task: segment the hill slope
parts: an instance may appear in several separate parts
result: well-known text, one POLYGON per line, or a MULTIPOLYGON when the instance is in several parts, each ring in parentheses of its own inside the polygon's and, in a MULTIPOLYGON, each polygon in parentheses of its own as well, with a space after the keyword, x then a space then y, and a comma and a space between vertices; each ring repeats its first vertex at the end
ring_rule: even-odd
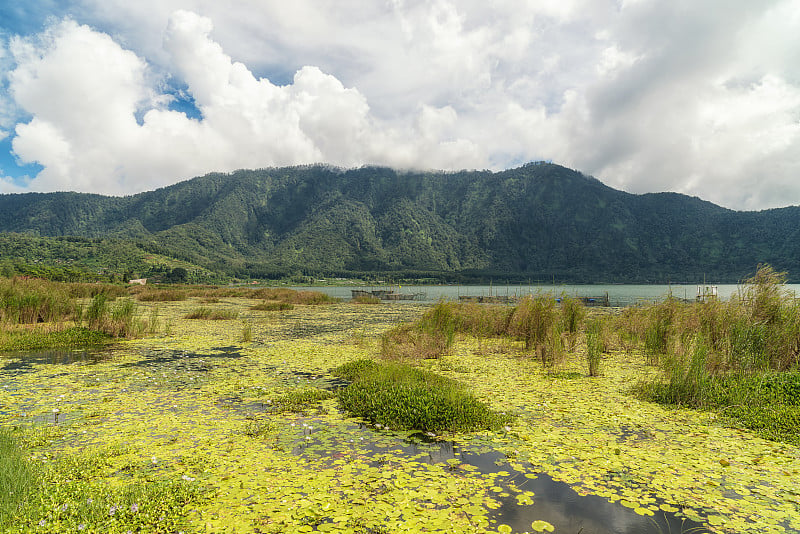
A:
POLYGON ((541 163, 501 172, 398 172, 384 168, 338 169, 322 166, 296 167, 208 175, 126 198, 72 193, 0 195, 0 232, 124 240, 152 253, 158 253, 229 275, 275 277, 298 273, 331 276, 364 272, 427 273, 518 279, 536 279, 581 282, 605 281, 650 282, 713 280, 734 282, 753 272, 760 261, 800 277, 800 207, 754 212, 735 212, 692 197, 670 193, 634 195, 611 189, 597 180, 557 165, 541 163))

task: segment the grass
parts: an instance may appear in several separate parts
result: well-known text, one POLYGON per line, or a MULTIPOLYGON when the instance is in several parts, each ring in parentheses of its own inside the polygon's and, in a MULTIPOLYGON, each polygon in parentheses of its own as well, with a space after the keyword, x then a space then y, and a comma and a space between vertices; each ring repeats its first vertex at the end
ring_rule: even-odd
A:
POLYGON ((189 295, 188 290, 167 288, 158 289, 152 288, 154 289, 148 289, 135 293, 137 300, 144 302, 169 302, 182 301, 187 299, 189 295))
POLYGON ((602 355, 606 350, 606 346, 604 332, 604 321, 599 318, 595 318, 587 323, 585 336, 586 340, 586 359, 589 376, 600 376, 600 366, 602 355))
POLYGON ((199 486, 183 480, 165 480, 151 474, 143 480, 132 477, 110 486, 99 479, 111 460, 106 453, 87 453, 49 457, 46 463, 36 461, 19 446, 25 437, 20 431, 0 427, 0 531, 7 533, 41 532, 46 533, 79 532, 126 532, 131 531, 176 532, 187 526, 185 514, 188 505, 199 502, 204 496, 199 486))
POLYGON ((352 382, 349 386, 338 391, 337 396, 341 407, 354 416, 393 429, 409 429, 434 432, 462 432, 486 429, 497 429, 508 423, 511 418, 493 411, 468 392, 460 383, 429 371, 398 363, 377 363, 370 360, 357 360, 336 368, 333 373, 352 382))
POLYGON ((10 524, 19 514, 32 490, 38 483, 36 476, 26 461, 23 453, 17 446, 12 434, 8 429, 0 427, 0 526, 10 524))
POLYGON ((290 310, 294 309, 294 305, 290 303, 286 302, 269 301, 265 301, 251 307, 250 310, 263 311, 283 311, 290 310))
POLYGON ((82 327, 70 327, 62 329, 56 329, 49 331, 44 331, 40 329, 35 331, 27 330, 5 331, 0 333, 0 351, 36 351, 55 347, 68 348, 99 346, 107 343, 113 339, 106 333, 82 327))
POLYGON ((629 311, 620 325, 630 339, 644 337, 644 350, 650 362, 658 365, 663 372, 660 377, 637 384, 633 391, 641 398, 665 404, 671 404, 716 411, 730 424, 750 429, 769 439, 800 443, 800 413, 789 397, 775 395, 776 383, 796 384, 800 350, 800 306, 785 288, 786 275, 763 265, 740 289, 739 293, 727 302, 713 301, 695 304, 683 304, 671 299, 647 309, 629 311))
POLYGON ((234 310, 221 310, 204 307, 200 307, 191 311, 184 316, 185 319, 223 320, 230 320, 238 318, 238 313, 234 310))
POLYGON ((140 335, 153 325, 138 318, 136 304, 131 298, 116 298, 126 293, 124 288, 108 284, 81 284, 52 282, 33 279, 0 280, 0 350, 37 350, 56 347, 74 347, 98 345, 107 342, 110 338, 135 337, 140 335), (82 304, 79 299, 90 299, 87 304, 82 304))
POLYGON ((354 304, 381 304, 382 302, 380 298, 370 295, 361 295, 351 299, 350 302, 354 304))

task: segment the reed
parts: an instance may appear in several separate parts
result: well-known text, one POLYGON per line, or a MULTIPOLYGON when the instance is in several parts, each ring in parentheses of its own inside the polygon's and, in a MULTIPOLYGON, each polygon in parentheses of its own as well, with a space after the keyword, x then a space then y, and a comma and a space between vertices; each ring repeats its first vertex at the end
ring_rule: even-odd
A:
POLYGON ((250 308, 251 310, 262 311, 283 311, 290 310, 294 309, 294 305, 290 303, 286 302, 272 301, 265 301, 250 308))
POLYGON ((204 307, 200 307, 191 311, 184 316, 185 319, 221 320, 230 320, 238 318, 238 313, 234 310, 221 310, 204 307))
POLYGON ((605 325, 603 320, 599 318, 594 318, 586 324, 585 336, 586 342, 586 358, 588 369, 588 374, 593 377, 600 375, 600 365, 603 353, 606 351, 606 345, 604 332, 605 330, 605 325))

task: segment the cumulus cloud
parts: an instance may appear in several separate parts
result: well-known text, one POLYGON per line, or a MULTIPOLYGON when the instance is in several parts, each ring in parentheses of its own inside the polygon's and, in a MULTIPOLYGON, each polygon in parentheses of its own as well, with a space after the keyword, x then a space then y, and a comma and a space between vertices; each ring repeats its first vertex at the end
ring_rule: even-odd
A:
POLYGON ((164 36, 164 49, 170 57, 175 74, 186 83, 203 118, 196 120, 164 107, 165 96, 156 94, 146 62, 102 33, 68 19, 34 40, 17 39, 11 46, 18 65, 10 75, 11 94, 34 119, 16 126, 13 149, 22 162, 35 162, 45 166, 29 187, 39 190, 70 189, 108 193, 128 193, 156 187, 206 172, 321 162, 347 166, 374 163, 410 167, 426 163, 447 168, 464 161, 474 161, 474 147, 469 143, 440 142, 428 136, 422 144, 413 129, 399 131, 376 122, 365 98, 356 88, 347 88, 333 76, 309 65, 297 71, 291 84, 280 86, 254 76, 244 64, 232 60, 211 37, 212 20, 183 10, 172 14, 164 36))
POLYGON ((702 197, 730 207, 751 209, 800 203, 800 183, 796 182, 800 149, 800 67, 796 55, 796 28, 800 21, 800 0, 694 2, 689 0, 496 0, 391 0, 386 2, 297 0, 293 2, 222 3, 211 0, 73 0, 71 13, 103 31, 69 20, 58 22, 38 37, 12 40, 10 48, 16 66, 8 77, 8 94, 27 117, 11 133, 18 158, 45 166, 28 187, 42 190, 65 189, 119 193, 140 191, 211 171, 317 162, 349 166, 372 163, 415 168, 506 168, 529 160, 546 159, 590 173, 612 186, 635 192, 673 190, 702 197), (201 115, 195 119, 168 108, 167 99, 178 89, 191 95, 201 115))

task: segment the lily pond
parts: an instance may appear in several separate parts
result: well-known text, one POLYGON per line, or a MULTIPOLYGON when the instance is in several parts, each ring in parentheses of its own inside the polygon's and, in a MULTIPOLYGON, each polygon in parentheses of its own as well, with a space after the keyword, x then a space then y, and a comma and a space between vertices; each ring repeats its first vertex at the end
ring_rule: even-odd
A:
POLYGON ((195 301, 141 305, 147 315, 158 314, 162 332, 97 350, 0 355, 0 425, 19 435, 27 458, 45 464, 79 466, 55 481, 40 515, 17 527, 19 532, 360 532, 366 534, 409 532, 560 532, 565 533, 800 532, 800 449, 720 425, 713 413, 670 408, 637 400, 626 392, 639 379, 657 372, 642 359, 620 351, 603 355, 602 376, 588 377, 583 360, 575 359, 548 370, 509 340, 478 340, 461 335, 445 358, 422 361, 421 366, 458 381, 495 410, 513 416, 513 422, 498 431, 448 435, 395 430, 347 417, 329 392, 347 384, 329 372, 347 361, 378 357, 381 333, 396 325, 418 319, 430 305, 415 303, 364 305, 345 303, 261 312, 249 309, 256 302, 230 297, 212 305, 231 312, 229 320, 185 320, 195 301), (132 485, 162 484, 185 497, 167 511, 156 493, 140 494, 123 489, 132 485), (319 394, 312 401, 293 405, 285 400, 308 390, 319 394))

